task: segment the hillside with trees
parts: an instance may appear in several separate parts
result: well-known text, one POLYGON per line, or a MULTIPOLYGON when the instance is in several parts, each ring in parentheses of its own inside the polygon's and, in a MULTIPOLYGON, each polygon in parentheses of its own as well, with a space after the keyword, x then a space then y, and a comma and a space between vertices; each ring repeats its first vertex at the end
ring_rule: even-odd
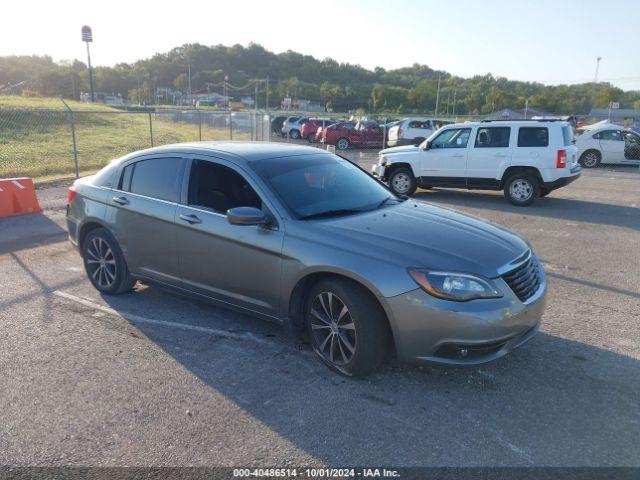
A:
MULTIPOLYGON (((640 108, 640 91, 624 91, 608 83, 547 86, 540 83, 515 81, 489 74, 463 78, 417 64, 404 68, 389 70, 379 67, 369 70, 357 65, 341 63, 329 58, 321 60, 292 51, 276 54, 256 44, 227 46, 206 46, 198 44, 188 44, 131 64, 121 63, 111 67, 98 67, 94 69, 95 90, 119 95, 134 102, 152 103, 158 88, 171 88, 186 92, 188 88, 188 69, 191 65, 191 84, 193 92, 222 92, 222 83, 226 75, 230 84, 248 87, 231 93, 252 95, 253 91, 252 79, 270 78, 269 91, 272 109, 285 96, 318 102, 337 111, 361 109, 372 112, 405 113, 434 111, 439 76, 441 80, 439 109, 442 114, 482 114, 505 108, 522 109, 527 99, 530 106, 556 113, 585 114, 593 107, 606 108, 611 101, 620 102, 620 108, 640 108)), ((0 86, 22 84, 27 94, 78 99, 80 92, 88 90, 88 73, 85 64, 80 61, 56 63, 48 56, 0 56, 0 86)))

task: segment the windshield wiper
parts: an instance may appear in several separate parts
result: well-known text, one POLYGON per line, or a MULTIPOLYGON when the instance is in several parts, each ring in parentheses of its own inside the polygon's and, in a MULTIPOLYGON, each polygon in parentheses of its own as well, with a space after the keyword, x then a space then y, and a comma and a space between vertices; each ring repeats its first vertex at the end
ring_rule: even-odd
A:
POLYGON ((335 209, 309 214, 299 217, 300 220, 304 220, 316 218, 323 218, 328 217, 348 215, 357 213, 361 213, 368 210, 360 209, 335 209))

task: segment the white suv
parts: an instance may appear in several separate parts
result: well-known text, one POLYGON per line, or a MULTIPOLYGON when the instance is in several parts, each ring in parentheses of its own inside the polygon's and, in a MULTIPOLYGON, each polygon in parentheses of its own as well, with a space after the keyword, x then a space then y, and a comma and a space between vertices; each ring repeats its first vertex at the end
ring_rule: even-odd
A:
POLYGON ((417 188, 443 187, 492 190, 504 190, 505 197, 514 205, 523 206, 530 205, 536 197, 543 196, 577 179, 582 171, 577 161, 577 149, 574 144, 572 127, 569 123, 556 121, 526 121, 488 121, 447 125, 434 133, 419 146, 408 146, 385 149, 380 152, 378 163, 372 168, 374 176, 387 182, 394 193, 411 196, 417 188))
POLYGON ((388 134, 388 139, 387 144, 391 147, 396 146, 420 144, 436 130, 434 121, 426 118, 405 118, 390 128, 388 134))

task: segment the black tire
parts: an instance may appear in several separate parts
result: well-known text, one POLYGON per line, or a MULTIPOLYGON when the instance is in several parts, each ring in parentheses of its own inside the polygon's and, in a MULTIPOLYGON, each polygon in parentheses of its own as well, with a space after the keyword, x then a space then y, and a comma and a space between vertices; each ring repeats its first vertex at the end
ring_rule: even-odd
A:
POLYGON ((309 291, 305 305, 305 322, 313 350, 328 367, 346 376, 360 377, 368 375, 376 371, 386 357, 390 339, 389 326, 385 315, 373 296, 362 286, 343 278, 327 278, 316 283, 309 291), (328 299, 332 299, 332 303, 327 305, 328 299), (344 313, 343 306, 348 310, 344 313), (349 344, 353 350, 349 349, 349 344))
POLYGON ((417 188, 417 181, 410 169, 403 167, 394 169, 389 175, 388 180, 388 185, 393 192, 400 195, 412 196, 415 192, 417 188))
POLYGON ((585 168, 595 168, 599 166, 602 158, 601 153, 597 150, 591 149, 593 150, 588 150, 584 152, 581 156, 579 160, 580 165, 585 168))
POLYGON ((315 134, 313 133, 309 133, 306 138, 309 143, 315 143, 315 134))
POLYGON ((295 140, 300 139, 301 135, 299 130, 295 129, 291 129, 293 130, 290 130, 289 135, 290 138, 295 140))
POLYGON ((513 205, 520 206, 528 206, 532 204, 536 197, 540 196, 540 183, 534 175, 528 172, 523 172, 514 174, 507 179, 504 186, 504 195, 513 205))
POLYGON ((545 197, 550 194, 552 190, 549 190, 545 188, 541 188, 540 195, 540 197, 545 197))
POLYGON ((339 137, 341 138, 338 138, 335 145, 338 150, 346 150, 350 147, 350 142, 348 138, 344 137, 339 137))
POLYGON ((122 252, 116 240, 106 228, 96 228, 88 233, 82 243, 81 253, 86 273, 93 286, 102 293, 110 295, 117 295, 131 290, 137 281, 131 277, 122 252), (97 271, 102 268, 102 272, 97 271))

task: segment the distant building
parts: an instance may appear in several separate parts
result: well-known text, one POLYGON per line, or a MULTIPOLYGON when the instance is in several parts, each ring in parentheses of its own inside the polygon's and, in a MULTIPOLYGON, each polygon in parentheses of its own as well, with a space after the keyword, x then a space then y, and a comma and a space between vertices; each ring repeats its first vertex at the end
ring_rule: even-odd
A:
MULTIPOLYGON (((102 103, 110 105, 123 105, 125 102, 121 95, 119 94, 100 92, 94 92, 94 97, 93 101, 97 103, 102 103)), ((91 92, 81 92, 80 97, 80 101, 87 103, 91 102, 91 92)))
POLYGON ((515 120, 530 119, 533 117, 558 117, 551 113, 543 111, 539 109, 529 107, 526 109, 504 109, 493 112, 483 116, 484 119, 491 120, 515 120))
POLYGON ((610 109, 606 108, 593 108, 587 116, 587 118, 597 122, 597 121, 608 120, 613 123, 624 123, 626 122, 633 123, 640 120, 640 110, 636 109, 626 109, 614 108, 610 109))
POLYGON ((196 106, 217 106, 222 107, 228 105, 232 97, 225 96, 215 92, 211 93, 205 93, 195 94, 191 95, 196 106))
POLYGON ((307 100, 301 99, 293 100, 290 98, 284 98, 281 104, 281 110, 288 110, 308 112, 325 112, 324 106, 318 103, 307 100))

